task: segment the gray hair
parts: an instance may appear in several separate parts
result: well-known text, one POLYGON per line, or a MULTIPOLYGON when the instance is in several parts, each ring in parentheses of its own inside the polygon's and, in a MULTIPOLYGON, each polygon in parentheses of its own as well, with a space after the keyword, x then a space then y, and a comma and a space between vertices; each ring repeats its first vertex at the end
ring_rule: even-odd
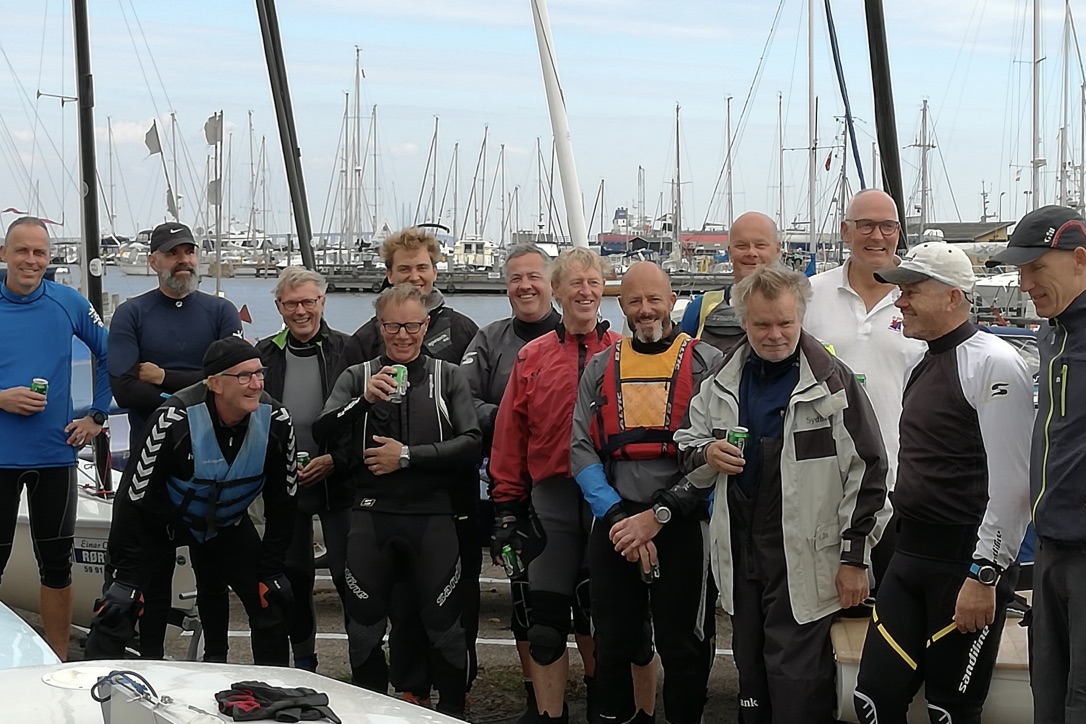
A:
POLYGON ((607 263, 598 253, 583 247, 574 247, 561 252, 550 267, 550 279, 552 286, 559 284, 563 280, 570 268, 574 265, 580 266, 586 270, 595 269, 599 271, 602 277, 606 277, 607 263))
POLYGON ((528 242, 514 245, 508 250, 503 269, 505 276, 508 276, 509 262, 517 258, 533 254, 540 256, 543 260, 545 266, 550 265, 550 259, 544 251, 540 247, 533 243, 528 242))
POLYGON ((425 295, 416 287, 409 283, 403 283, 385 289, 379 294, 374 302, 375 313, 378 319, 381 319, 385 310, 390 305, 401 305, 412 300, 417 301, 425 311, 427 307, 427 301, 425 295))
POLYGON ((857 202, 870 195, 879 194, 889 199, 894 209, 894 219, 899 221, 896 201, 890 196, 880 189, 876 188, 869 188, 861 190, 852 196, 846 209, 845 220, 850 222, 854 220, 854 208, 857 202))
POLYGON ((732 304, 742 320, 746 320, 748 313, 748 300, 755 292, 760 293, 767 300, 774 301, 786 293, 793 294, 797 302, 797 308, 800 319, 804 316, 807 304, 812 296, 812 288, 809 280, 804 274, 779 265, 762 265, 734 286, 732 293, 732 304))
POLYGON ((48 239, 49 235, 48 229, 44 221, 38 217, 34 216, 24 216, 13 220, 8 227, 5 235, 4 244, 7 245, 14 230, 21 226, 31 225, 40 228, 45 232, 48 239))
POLYGON ((316 285, 321 295, 325 294, 327 290, 327 282, 321 274, 299 266, 288 266, 278 275, 278 280, 273 290, 273 294, 276 299, 280 298, 283 292, 293 290, 307 283, 312 283, 316 285))

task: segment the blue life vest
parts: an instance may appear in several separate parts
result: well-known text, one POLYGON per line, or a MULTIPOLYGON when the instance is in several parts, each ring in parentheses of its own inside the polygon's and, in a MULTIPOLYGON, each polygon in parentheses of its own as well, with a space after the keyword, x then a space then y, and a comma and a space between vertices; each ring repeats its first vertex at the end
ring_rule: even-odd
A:
POLYGON ((185 481, 171 475, 167 483, 168 494, 182 522, 186 524, 197 541, 202 542, 214 538, 218 529, 237 524, 249 507, 262 492, 265 481, 264 469, 272 409, 269 404, 261 403, 256 411, 251 414, 242 445, 232 465, 226 464, 205 401, 187 408, 194 469, 192 478, 185 481))

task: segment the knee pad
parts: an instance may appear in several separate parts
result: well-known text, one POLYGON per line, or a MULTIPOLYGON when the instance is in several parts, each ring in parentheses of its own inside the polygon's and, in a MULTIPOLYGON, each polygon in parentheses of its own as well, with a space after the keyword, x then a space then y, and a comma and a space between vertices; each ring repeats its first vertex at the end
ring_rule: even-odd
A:
POLYGON ((527 641, 527 633, 530 623, 529 584, 526 578, 517 577, 510 580, 512 612, 510 627, 516 641, 527 641))
POLYGON ((348 639, 348 647, 352 661, 364 661, 373 656, 375 652, 380 651, 387 626, 385 618, 376 623, 366 624, 360 623, 352 618, 348 618, 346 628, 348 639))
POLYGON ((553 664, 565 653, 567 646, 566 636, 560 631, 550 626, 534 622, 528 629, 528 640, 530 644, 530 653, 533 661, 541 665, 553 664))
POLYGON ((592 636, 590 582, 587 569, 582 569, 574 590, 573 605, 573 630, 577 635, 592 636))
POLYGON ((72 549, 73 541, 70 537, 37 542, 36 544, 40 582, 45 588, 60 589, 70 586, 72 582, 72 549))

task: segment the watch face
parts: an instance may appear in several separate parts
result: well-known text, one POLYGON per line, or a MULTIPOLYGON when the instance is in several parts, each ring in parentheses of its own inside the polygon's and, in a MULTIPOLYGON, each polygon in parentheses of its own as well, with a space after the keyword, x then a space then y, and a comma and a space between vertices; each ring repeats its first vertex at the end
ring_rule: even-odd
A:
POLYGON ((978 572, 978 579, 985 584, 990 585, 996 582, 997 574, 994 568, 990 566, 982 566, 978 572))

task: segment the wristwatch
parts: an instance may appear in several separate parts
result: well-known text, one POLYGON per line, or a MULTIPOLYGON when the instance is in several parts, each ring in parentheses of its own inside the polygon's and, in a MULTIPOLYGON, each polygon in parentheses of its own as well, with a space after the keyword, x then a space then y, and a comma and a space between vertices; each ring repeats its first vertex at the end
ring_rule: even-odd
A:
POLYGON ((104 425, 107 419, 107 415, 100 411, 94 409, 89 415, 94 423, 100 426, 104 425))
POLYGON ((982 562, 973 562, 970 567, 969 572, 969 576, 986 586, 994 586, 998 583, 1000 576, 999 570, 993 565, 982 562))
POLYGON ((402 445, 400 454, 399 459, 399 466, 401 469, 405 469, 409 467, 410 463, 410 451, 408 445, 402 445))
POLYGON ((660 524, 663 525, 667 524, 672 518, 672 511, 665 505, 657 503, 652 508, 655 521, 660 524))

